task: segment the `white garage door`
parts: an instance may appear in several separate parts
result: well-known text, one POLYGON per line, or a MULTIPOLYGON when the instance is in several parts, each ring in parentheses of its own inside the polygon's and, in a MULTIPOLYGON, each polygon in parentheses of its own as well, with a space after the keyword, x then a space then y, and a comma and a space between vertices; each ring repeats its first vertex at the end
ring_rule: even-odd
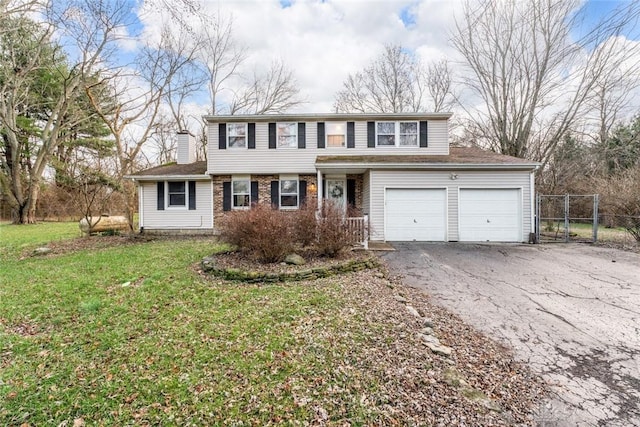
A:
POLYGON ((521 230, 522 219, 520 189, 461 189, 459 196, 459 240, 473 242, 485 241, 506 242, 518 242, 522 240, 521 230))
POLYGON ((385 225, 385 239, 389 241, 446 241, 446 191, 442 189, 386 189, 385 225))

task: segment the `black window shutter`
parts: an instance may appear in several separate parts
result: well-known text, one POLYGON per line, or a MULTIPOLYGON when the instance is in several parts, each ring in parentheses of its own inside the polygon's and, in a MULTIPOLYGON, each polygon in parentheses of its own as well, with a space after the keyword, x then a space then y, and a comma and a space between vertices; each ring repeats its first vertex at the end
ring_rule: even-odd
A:
POLYGON ((299 206, 301 206, 306 202, 307 194, 307 181, 303 180, 299 181, 299 206))
POLYGON ((317 148, 325 148, 325 123, 323 122, 318 122, 317 125, 317 148))
POLYGON ((367 122, 367 147, 370 148, 375 148, 375 122, 367 122))
POLYGON ((356 180, 354 179, 347 179, 347 186, 346 190, 347 202, 349 206, 351 206, 355 207, 356 201, 356 180))
POLYGON ((219 149, 226 149, 226 124, 224 123, 220 123, 219 126, 219 149))
POLYGON ((327 196, 326 180, 324 178, 322 181, 322 198, 326 198, 327 196))
POLYGON ((259 199, 259 185, 258 181, 251 181, 251 203, 253 204, 258 203, 259 199))
POLYGON ((353 122, 347 122, 347 148, 355 148, 355 123, 353 122))
POLYGON ((230 211, 231 209, 231 200, 232 196, 231 191, 231 182, 229 181, 225 181, 227 182, 223 182, 223 211, 230 211))
POLYGON ((269 141, 268 144, 269 149, 275 149, 276 147, 276 123, 269 123, 268 126, 268 137, 269 141))
POLYGON ((164 182, 160 181, 161 182, 157 182, 157 210, 164 210, 165 208, 165 203, 164 198, 165 194, 164 187, 164 182))
POLYGON ((298 149, 302 149, 306 148, 306 124, 303 122, 299 123, 298 124, 298 149))
POLYGON ((188 209, 191 210, 196 210, 196 182, 194 181, 189 181, 188 184, 188 209))
POLYGON ((419 126, 419 146, 422 147, 427 147, 428 145, 427 133, 428 127, 427 121, 420 121, 419 126))
POLYGON ((271 181, 271 204, 276 208, 280 207, 279 206, 279 181, 271 181))
POLYGON ((255 132, 255 123, 248 123, 248 146, 247 144, 248 149, 255 149, 256 147, 255 132))

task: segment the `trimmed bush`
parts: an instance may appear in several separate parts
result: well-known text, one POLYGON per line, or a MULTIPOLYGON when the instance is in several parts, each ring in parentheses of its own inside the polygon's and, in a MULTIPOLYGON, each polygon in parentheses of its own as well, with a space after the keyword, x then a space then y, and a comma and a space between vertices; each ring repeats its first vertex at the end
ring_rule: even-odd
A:
POLYGON ((297 243, 303 247, 308 247, 312 246, 316 239, 317 234, 316 205, 315 198, 310 198, 297 212, 289 212, 292 218, 293 228, 296 243, 297 243))
POLYGON ((264 203, 257 203, 251 209, 231 212, 223 219, 220 228, 221 238, 228 243, 237 247, 248 256, 257 261, 265 263, 280 262, 290 253, 294 251, 295 242, 293 228, 293 219, 289 212, 273 209, 271 205, 264 203))

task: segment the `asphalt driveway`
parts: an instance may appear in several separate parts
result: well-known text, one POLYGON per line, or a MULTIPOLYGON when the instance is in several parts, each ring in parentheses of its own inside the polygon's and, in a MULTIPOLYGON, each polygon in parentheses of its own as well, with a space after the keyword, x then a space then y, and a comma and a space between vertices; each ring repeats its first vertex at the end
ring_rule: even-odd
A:
POLYGON ((537 419, 540 426, 590 425, 623 426, 640 425, 640 255, 619 250, 578 244, 530 245, 394 243, 395 251, 384 255, 392 272, 403 275, 405 284, 423 289, 433 296, 435 301, 456 313, 480 330, 513 348, 517 358, 528 363, 553 385, 554 397, 541 406, 537 419))

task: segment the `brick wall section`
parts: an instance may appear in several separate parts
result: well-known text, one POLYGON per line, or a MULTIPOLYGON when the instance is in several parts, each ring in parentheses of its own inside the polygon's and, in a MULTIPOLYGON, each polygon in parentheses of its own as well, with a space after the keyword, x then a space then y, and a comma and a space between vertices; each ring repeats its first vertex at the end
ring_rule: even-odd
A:
MULTIPOLYGON (((223 211, 223 182, 233 180, 230 175, 213 176, 214 222, 214 228, 224 216, 227 213, 223 211)), ((271 199, 271 181, 275 181, 279 180, 279 175, 251 175, 251 181, 258 181, 259 201, 270 203, 271 199)), ((311 191, 310 187, 314 186, 317 190, 317 175, 300 175, 299 180, 307 181, 307 198, 315 198, 316 193, 311 191)))

